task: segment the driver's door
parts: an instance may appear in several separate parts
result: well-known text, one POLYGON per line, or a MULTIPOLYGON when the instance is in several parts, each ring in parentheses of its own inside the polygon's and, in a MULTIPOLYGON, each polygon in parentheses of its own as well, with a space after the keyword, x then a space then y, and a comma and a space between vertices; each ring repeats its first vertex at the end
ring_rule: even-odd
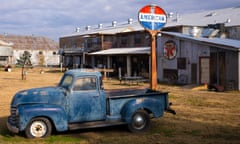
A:
POLYGON ((101 96, 98 89, 97 84, 97 77, 92 76, 86 77, 87 76, 83 77, 80 77, 76 79, 73 85, 72 91, 70 95, 69 106, 69 121, 70 123, 75 122, 81 122, 90 121, 103 120, 105 116, 105 112, 104 114, 102 108, 101 96))

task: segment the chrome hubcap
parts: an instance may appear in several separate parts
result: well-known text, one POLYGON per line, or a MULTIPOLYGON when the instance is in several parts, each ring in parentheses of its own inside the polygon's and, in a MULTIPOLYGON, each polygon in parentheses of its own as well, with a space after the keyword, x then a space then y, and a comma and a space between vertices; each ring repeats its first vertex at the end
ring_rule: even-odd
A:
POLYGON ((35 137, 39 138, 44 136, 46 134, 47 130, 46 124, 44 122, 38 121, 34 121, 36 122, 33 122, 30 128, 31 134, 35 137))
POLYGON ((145 125, 145 119, 141 116, 143 115, 138 115, 140 114, 134 116, 134 127, 138 129, 140 129, 144 127, 145 125))

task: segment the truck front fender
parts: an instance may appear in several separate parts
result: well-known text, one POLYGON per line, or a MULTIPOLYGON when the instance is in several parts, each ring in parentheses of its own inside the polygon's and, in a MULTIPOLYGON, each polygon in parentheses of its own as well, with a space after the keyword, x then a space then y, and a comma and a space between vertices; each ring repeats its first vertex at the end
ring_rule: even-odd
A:
POLYGON ((38 117, 45 117, 49 119, 55 127, 57 131, 64 131, 68 129, 67 116, 65 110, 61 107, 56 105, 42 104, 35 104, 31 105, 22 105, 18 107, 19 128, 20 131, 24 131, 31 119, 38 117))
POLYGON ((161 100, 150 98, 138 98, 140 99, 131 100, 126 103, 123 107, 121 111, 121 115, 123 120, 128 123, 132 122, 131 121, 131 118, 134 113, 138 110, 140 109, 144 109, 153 114, 154 117, 159 117, 163 115, 164 109, 164 105, 161 100))

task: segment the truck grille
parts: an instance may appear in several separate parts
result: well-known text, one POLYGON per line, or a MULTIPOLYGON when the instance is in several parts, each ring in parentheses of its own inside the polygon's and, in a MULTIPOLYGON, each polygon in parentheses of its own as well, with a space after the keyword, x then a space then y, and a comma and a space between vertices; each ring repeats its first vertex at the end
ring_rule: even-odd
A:
POLYGON ((16 111, 17 113, 17 108, 15 107, 11 107, 11 111, 10 109, 11 114, 9 118, 9 122, 13 125, 17 126, 18 124, 18 117, 16 111))

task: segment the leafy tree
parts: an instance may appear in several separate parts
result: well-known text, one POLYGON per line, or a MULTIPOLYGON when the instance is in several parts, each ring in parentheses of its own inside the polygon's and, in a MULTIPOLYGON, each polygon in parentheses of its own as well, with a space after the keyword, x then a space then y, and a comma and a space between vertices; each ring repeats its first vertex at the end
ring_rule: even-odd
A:
POLYGON ((30 60, 31 56, 30 52, 26 51, 24 51, 24 53, 19 57, 21 58, 17 59, 17 64, 23 66, 21 67, 30 66, 31 67, 32 66, 31 59, 30 60))
POLYGON ((19 57, 21 58, 17 60, 17 64, 22 66, 22 80, 26 79, 27 71, 25 68, 32 68, 32 64, 30 59, 31 57, 31 56, 30 52, 26 51, 24 51, 23 55, 19 57))

